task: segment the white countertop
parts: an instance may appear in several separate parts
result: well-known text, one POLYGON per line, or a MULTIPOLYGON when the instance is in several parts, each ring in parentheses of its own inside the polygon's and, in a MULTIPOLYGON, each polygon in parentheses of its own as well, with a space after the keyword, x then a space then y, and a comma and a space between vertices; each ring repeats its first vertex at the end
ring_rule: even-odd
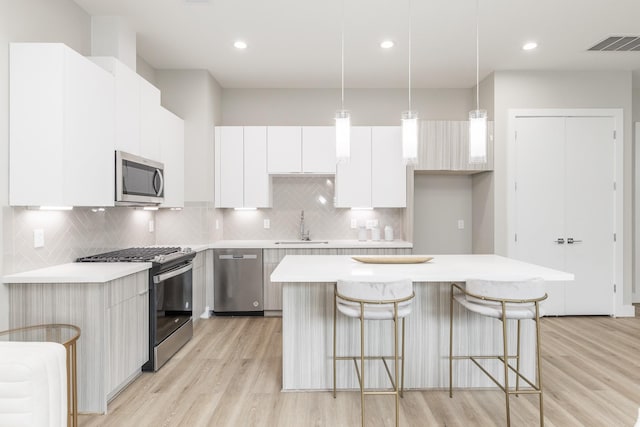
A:
POLYGON ((223 240, 215 242, 209 245, 209 248, 252 248, 275 249, 300 249, 311 248, 315 249, 320 248, 332 249, 337 248, 412 248, 413 246, 411 242, 399 240, 387 241, 375 241, 341 240, 315 239, 309 242, 293 239, 281 239, 279 240, 223 240))
POLYGON ((574 280, 573 274, 515 260, 496 255, 431 255, 434 259, 426 263, 414 264, 366 264, 355 261, 349 256, 319 255, 287 255, 271 274, 271 282, 335 282, 340 279, 345 280, 363 280, 401 278, 409 278, 415 282, 462 282, 470 278, 490 277, 497 280, 530 277, 538 277, 548 281, 561 281, 574 280))
POLYGON ((68 263, 21 273, 12 274, 2 277, 3 283, 103 283, 113 280, 151 268, 152 264, 147 262, 95 263, 90 262, 88 263, 68 263))

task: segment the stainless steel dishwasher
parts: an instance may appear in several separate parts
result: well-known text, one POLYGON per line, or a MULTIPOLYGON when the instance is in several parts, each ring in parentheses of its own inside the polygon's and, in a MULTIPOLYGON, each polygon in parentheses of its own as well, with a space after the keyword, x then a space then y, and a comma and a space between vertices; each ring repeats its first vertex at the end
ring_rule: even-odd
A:
POLYGON ((255 315, 260 316, 264 314, 263 295, 263 268, 262 249, 214 249, 214 313, 218 315, 255 315))

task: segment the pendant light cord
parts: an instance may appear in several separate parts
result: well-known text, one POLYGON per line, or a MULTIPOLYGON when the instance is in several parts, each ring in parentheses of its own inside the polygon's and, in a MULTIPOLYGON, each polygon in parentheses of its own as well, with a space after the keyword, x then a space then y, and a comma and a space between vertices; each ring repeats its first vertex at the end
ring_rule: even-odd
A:
POLYGON ((412 37, 411 18, 411 0, 408 0, 409 5, 408 9, 409 13, 408 20, 409 20, 408 24, 409 32, 409 41, 408 45, 409 51, 409 83, 408 87, 409 95, 408 100, 409 98, 409 111, 411 111, 411 71, 412 65, 411 61, 412 57, 411 44, 412 37))
POLYGON ((345 10, 345 1, 343 0, 342 3, 342 12, 341 35, 341 109, 344 110, 344 44, 345 10))
POLYGON ((479 110, 479 0, 476 0, 476 58, 476 110, 479 110))

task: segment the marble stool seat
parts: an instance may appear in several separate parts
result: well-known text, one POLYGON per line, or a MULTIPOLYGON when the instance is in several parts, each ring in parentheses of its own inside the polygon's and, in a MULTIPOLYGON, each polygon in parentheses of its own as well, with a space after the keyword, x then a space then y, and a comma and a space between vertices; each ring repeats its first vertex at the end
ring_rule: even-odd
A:
POLYGON ((338 281, 335 286, 334 299, 333 336, 333 397, 336 398, 336 360, 350 360, 354 362, 360 388, 361 400, 361 412, 362 426, 365 426, 365 407, 364 396, 368 394, 382 394, 395 395, 396 421, 397 427, 399 418, 398 399, 402 394, 404 383, 404 345, 405 317, 410 314, 412 301, 414 294, 412 281, 408 279, 384 281, 338 281), (365 355, 365 320, 392 320, 394 324, 393 346, 394 350, 393 356, 373 355, 365 355), (355 356, 338 356, 336 350, 336 323, 338 311, 349 318, 360 319, 360 354, 355 356), (365 360, 382 359, 392 386, 392 390, 376 391, 365 391, 365 360), (402 319, 402 352, 398 351, 398 319, 402 319), (391 375, 387 363, 387 359, 394 359, 395 376, 391 375), (402 376, 399 388, 399 361, 402 365, 402 376))
POLYGON ((506 422, 510 427, 510 412, 509 399, 511 394, 537 394, 539 398, 539 409, 540 425, 544 426, 543 399, 541 377, 540 354, 540 319, 544 314, 540 303, 547 298, 543 281, 535 278, 507 280, 468 279, 464 287, 455 283, 451 285, 450 308, 449 383, 449 396, 453 395, 453 360, 460 359, 470 360, 476 365, 501 389, 505 392, 506 422), (502 325, 502 353, 497 355, 453 355, 453 320, 454 300, 467 310, 482 316, 486 316, 500 320, 502 325), (533 381, 524 376, 520 371, 520 341, 521 321, 528 319, 535 321, 536 332, 535 353, 536 361, 536 377, 533 381), (479 362, 484 359, 495 359, 501 361, 504 370, 502 383, 497 379, 479 362), (516 349, 516 355, 509 355, 508 331, 507 324, 509 319, 513 319, 517 322, 516 349), (515 388, 510 388, 509 381, 509 374, 511 370, 515 375, 515 388), (520 389, 520 379, 528 384, 530 388, 520 389), (515 367, 508 361, 515 358, 515 367))

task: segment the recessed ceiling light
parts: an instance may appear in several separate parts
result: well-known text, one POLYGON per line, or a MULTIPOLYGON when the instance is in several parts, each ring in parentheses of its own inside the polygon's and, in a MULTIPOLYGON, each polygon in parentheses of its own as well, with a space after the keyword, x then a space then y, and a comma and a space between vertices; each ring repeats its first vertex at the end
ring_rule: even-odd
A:
POLYGON ((381 41, 380 46, 381 48, 386 49, 392 48, 394 46, 394 42, 390 40, 386 40, 382 42, 381 41))
POLYGON ((522 48, 524 50, 532 50, 536 48, 537 48, 538 44, 535 42, 529 42, 525 44, 524 44, 522 48))
POLYGON ((243 41, 237 41, 234 43, 234 47, 238 49, 246 49, 247 47, 247 43, 243 41))

